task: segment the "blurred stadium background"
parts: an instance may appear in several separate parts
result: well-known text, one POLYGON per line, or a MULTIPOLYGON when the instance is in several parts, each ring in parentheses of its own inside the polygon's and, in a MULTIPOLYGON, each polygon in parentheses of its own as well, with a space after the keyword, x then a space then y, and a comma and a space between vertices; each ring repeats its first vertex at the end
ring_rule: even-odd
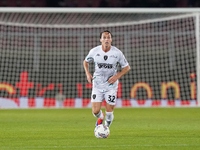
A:
POLYGON ((144 1, 136 0, 94 0, 96 1, 90 0, 72 0, 74 1, 68 0, 1 0, 0 3, 0 7, 199 7, 200 5, 200 4, 199 0, 167 0, 169 1, 163 0, 142 0, 144 1))
MULTIPOLYGON (((197 106, 197 97, 196 90, 197 86, 199 49, 199 14, 194 14, 194 11, 183 10, 171 12, 167 11, 148 9, 139 9, 134 11, 130 8, 108 9, 113 11, 109 13, 107 9, 71 8, 43 9, 35 8, 6 8, 0 11, 0 70, 0 108, 20 108, 73 107, 78 108, 87 107, 91 107, 90 101, 91 87, 87 82, 82 64, 82 62, 90 49, 100 44, 99 39, 99 34, 102 30, 109 29, 113 34, 113 45, 119 48, 125 55, 132 69, 131 71, 120 80, 116 107, 145 107, 160 106, 164 107, 169 106, 197 106)), ((47 6, 47 2, 41 0, 38 7, 47 6)), ((89 69, 94 72, 94 66, 89 69)), ((24 3, 32 1, 20 1, 24 3)))

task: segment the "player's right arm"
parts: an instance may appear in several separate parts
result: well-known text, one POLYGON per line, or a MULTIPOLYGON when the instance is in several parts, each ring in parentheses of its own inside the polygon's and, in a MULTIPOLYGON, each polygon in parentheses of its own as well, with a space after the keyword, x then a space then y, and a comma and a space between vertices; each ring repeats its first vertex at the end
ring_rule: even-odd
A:
POLYGON ((89 69, 89 63, 88 62, 84 60, 83 63, 84 68, 88 82, 91 83, 92 83, 93 76, 90 74, 89 69))

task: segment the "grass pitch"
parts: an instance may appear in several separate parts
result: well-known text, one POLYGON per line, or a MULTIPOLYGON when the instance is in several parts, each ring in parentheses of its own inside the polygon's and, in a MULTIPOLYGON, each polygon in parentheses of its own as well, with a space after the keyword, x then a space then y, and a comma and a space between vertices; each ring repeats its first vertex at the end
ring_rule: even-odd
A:
POLYGON ((148 150, 155 150, 159 149, 164 150, 200 150, 200 108, 123 108, 123 109, 114 109, 114 120, 110 128, 110 136, 106 139, 97 139, 94 135, 94 131, 96 119, 92 114, 90 109, 50 109, 4 110, 0 110, 0 149, 5 150, 3 149, 9 150, 40 149, 44 150, 55 149, 92 150, 96 149, 117 150, 148 150))

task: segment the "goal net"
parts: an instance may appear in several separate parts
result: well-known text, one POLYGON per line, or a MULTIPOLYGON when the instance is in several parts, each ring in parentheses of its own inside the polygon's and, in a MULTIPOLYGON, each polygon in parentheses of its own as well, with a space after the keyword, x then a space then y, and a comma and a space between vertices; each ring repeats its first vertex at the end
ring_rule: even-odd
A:
MULTIPOLYGON (((32 108, 55 107, 91 107, 90 98, 92 85, 88 84, 85 74, 82 63, 91 48, 101 44, 99 40, 99 33, 104 30, 110 30, 113 35, 113 40, 112 44, 121 50, 127 59, 131 67, 131 71, 120 79, 117 96, 118 96, 116 107, 131 107, 172 106, 197 106, 197 90, 199 48, 199 20, 198 15, 191 12, 161 12, 129 11, 112 11, 106 12, 102 9, 96 9, 96 11, 87 11, 91 9, 70 9, 70 11, 66 11, 67 9, 30 9, 32 11, 24 12, 22 8, 10 11, 0 12, 0 108, 32 108)), ((93 73, 94 69, 94 65, 90 65, 90 72, 93 73)))

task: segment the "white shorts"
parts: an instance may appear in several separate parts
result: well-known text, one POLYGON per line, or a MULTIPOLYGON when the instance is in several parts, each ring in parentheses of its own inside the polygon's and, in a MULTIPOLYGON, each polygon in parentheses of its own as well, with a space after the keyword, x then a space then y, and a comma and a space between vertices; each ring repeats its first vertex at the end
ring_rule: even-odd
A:
POLYGON ((116 104, 117 96, 117 89, 112 89, 108 91, 104 92, 101 92, 100 90, 93 88, 92 91, 91 98, 91 102, 103 102, 105 98, 106 103, 108 103, 110 105, 114 105, 116 104))

